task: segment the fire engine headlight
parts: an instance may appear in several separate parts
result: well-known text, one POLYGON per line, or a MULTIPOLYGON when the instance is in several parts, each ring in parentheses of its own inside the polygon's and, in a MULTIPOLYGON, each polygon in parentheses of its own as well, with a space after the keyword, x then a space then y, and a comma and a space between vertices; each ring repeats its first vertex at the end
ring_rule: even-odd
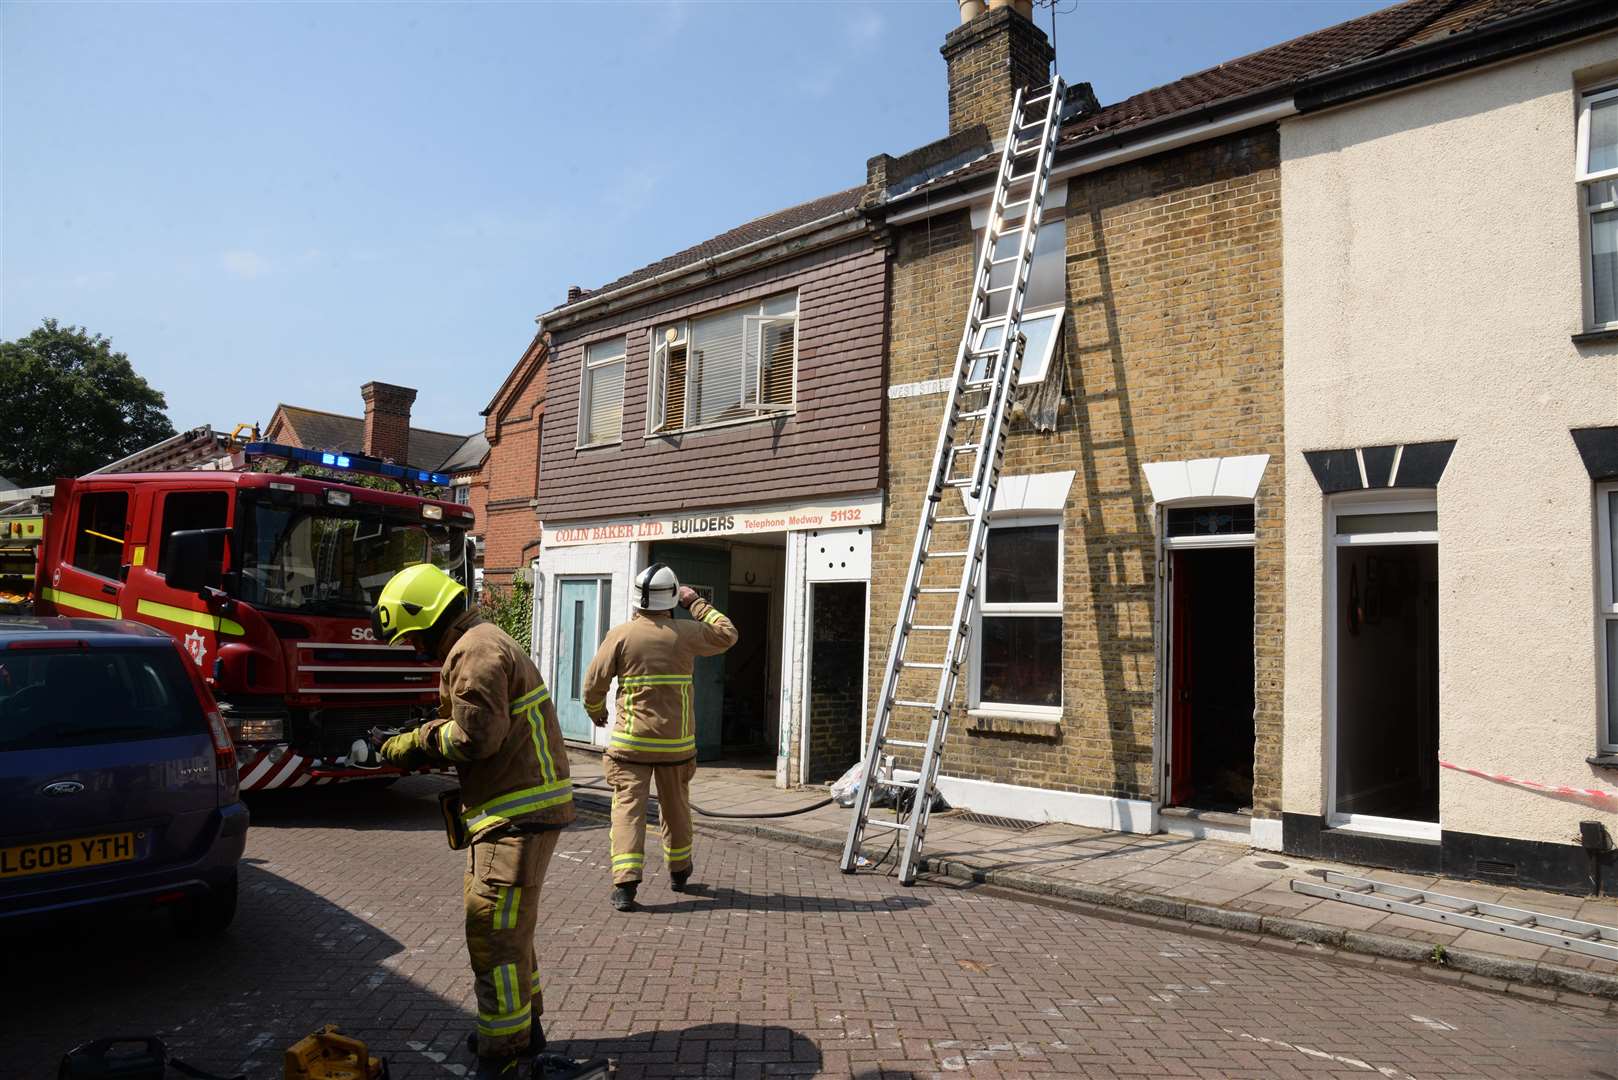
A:
POLYGON ((422 507, 422 514, 424 518, 432 520, 441 520, 443 516, 443 509, 438 506, 429 504, 422 507))
POLYGON ((264 742, 281 741, 284 737, 285 722, 283 717, 257 717, 241 719, 238 726, 236 736, 240 742, 264 742))
POLYGON ((351 501, 350 493, 333 489, 328 489, 325 494, 328 503, 335 506, 346 507, 350 505, 351 501))

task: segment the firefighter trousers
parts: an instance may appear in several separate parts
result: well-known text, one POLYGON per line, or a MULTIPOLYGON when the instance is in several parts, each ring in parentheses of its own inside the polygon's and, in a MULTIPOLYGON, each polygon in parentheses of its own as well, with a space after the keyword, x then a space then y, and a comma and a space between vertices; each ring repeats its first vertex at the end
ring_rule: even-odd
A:
POLYGON ((609 755, 604 758, 604 778, 613 791, 610 842, 613 885, 636 884, 642 879, 648 802, 654 781, 659 805, 664 860, 670 873, 692 867, 692 826, 689 786, 697 768, 694 759, 669 766, 619 761, 609 755))
POLYGON ((474 976, 478 1012, 477 1027, 479 1056, 499 1058, 525 1054, 529 1046, 533 1018, 543 1014, 540 974, 536 971, 534 941, 540 891, 560 834, 560 829, 534 833, 512 833, 474 843, 469 851, 464 886, 467 947, 474 976))

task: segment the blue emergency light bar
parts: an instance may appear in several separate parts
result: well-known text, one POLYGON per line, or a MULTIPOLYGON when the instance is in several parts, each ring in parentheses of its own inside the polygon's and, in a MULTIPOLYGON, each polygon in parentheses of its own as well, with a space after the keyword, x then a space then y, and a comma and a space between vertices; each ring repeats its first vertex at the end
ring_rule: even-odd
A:
POLYGON ((247 457, 271 457, 338 471, 345 471, 380 476, 402 482, 447 487, 453 482, 449 475, 390 463, 367 456, 306 449, 268 442, 255 442, 245 446, 243 451, 247 457))

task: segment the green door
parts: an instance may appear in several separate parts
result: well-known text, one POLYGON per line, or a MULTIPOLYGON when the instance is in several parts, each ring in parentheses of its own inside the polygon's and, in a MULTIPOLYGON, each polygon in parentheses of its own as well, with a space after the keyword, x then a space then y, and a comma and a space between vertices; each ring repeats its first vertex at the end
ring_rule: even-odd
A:
MULTIPOLYGON (((730 556, 728 551, 675 543, 652 544, 651 557, 652 563, 663 563, 672 568, 682 584, 694 588, 708 601, 724 612, 729 600, 730 556)), ((721 756, 722 734, 722 711, 725 675, 725 655, 697 658, 694 667, 694 701, 698 760, 712 760, 721 756)), ((675 618, 691 618, 684 610, 676 609, 675 618)))

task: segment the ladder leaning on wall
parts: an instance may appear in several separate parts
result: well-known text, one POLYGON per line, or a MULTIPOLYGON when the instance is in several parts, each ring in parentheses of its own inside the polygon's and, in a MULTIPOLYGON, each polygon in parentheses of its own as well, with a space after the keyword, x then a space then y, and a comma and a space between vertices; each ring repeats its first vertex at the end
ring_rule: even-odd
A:
POLYGON ((1011 403, 1023 355, 1022 314, 1066 89, 1059 76, 1047 88, 1017 92, 1005 142, 923 505, 841 863, 843 872, 854 872, 868 830, 895 831, 902 840, 897 876, 906 885, 914 881, 948 728, 960 668, 967 654, 973 606, 981 583, 989 514, 998 482, 1011 403), (928 721, 925 741, 892 738, 888 732, 897 710, 928 721), (907 792, 891 816, 872 816, 873 784, 907 792), (914 781, 896 778, 897 756, 920 760, 914 781), (940 513, 948 489, 959 489, 965 514, 940 513), (943 569, 949 577, 928 578, 929 565, 943 569), (1004 315, 990 314, 1003 303, 1004 315))

